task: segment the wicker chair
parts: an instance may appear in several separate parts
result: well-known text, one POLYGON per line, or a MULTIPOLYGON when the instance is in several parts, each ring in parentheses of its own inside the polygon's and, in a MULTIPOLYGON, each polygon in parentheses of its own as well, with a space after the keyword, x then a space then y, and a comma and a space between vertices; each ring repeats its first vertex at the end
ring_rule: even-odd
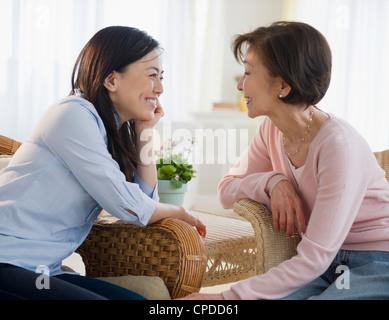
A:
MULTIPOLYGON (((295 255, 297 245, 301 239, 296 229, 294 233, 291 237, 286 237, 285 233, 276 231, 273 225, 271 211, 267 206, 249 199, 242 199, 234 204, 234 211, 241 216, 250 221, 253 227, 259 253, 257 257, 260 268, 259 273, 262 273, 277 265, 283 261, 289 259, 295 255)), ((389 150, 374 153, 380 166, 383 168, 386 173, 386 177, 389 182, 389 150)))
POLYGON ((21 145, 21 143, 19 142, 4 136, 0 135, 0 155, 13 155, 21 145))
POLYGON ((95 223, 87 238, 77 250, 84 262, 87 276, 94 277, 107 277, 131 275, 156 276, 162 278, 169 292, 172 299, 182 297, 200 290, 206 267, 207 258, 203 242, 195 230, 186 223, 177 219, 168 218, 144 227, 141 227, 120 221, 116 221, 112 223, 102 222, 95 223))
MULTIPOLYGON (((77 251, 81 256, 85 265, 87 276, 96 277, 106 277, 128 275, 158 276, 163 279, 170 294, 171 298, 178 298, 200 290, 206 267, 207 258, 203 241, 195 230, 190 225, 177 219, 167 218, 146 227, 140 227, 119 221, 111 222, 97 221, 86 239, 77 251)), ((0 155, 13 155, 20 146, 20 142, 0 135, 0 155)))

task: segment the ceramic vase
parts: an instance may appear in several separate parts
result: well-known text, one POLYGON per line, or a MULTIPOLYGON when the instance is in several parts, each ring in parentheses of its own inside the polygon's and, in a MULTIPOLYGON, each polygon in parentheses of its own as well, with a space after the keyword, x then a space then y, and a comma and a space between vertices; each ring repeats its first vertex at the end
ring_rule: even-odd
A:
POLYGON ((182 184, 182 188, 174 188, 171 184, 170 180, 158 180, 158 193, 160 200, 160 202, 165 203, 174 204, 172 205, 182 206, 184 199, 185 193, 187 192, 188 184, 182 184))

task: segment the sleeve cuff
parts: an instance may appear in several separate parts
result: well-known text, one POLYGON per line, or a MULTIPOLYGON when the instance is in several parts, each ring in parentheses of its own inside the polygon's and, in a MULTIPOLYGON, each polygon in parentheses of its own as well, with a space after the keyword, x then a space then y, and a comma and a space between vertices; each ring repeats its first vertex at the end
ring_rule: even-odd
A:
POLYGON ((138 215, 138 218, 139 224, 135 222, 135 224, 137 224, 141 226, 145 226, 148 224, 149 220, 154 212, 156 207, 155 201, 154 201, 149 198, 144 197, 146 201, 145 200, 142 204, 142 208, 141 210, 143 214, 142 215, 138 215))
POLYGON ((272 190, 276 185, 279 182, 283 180, 287 180, 287 179, 283 174, 279 173, 270 178, 268 181, 265 191, 268 195, 270 197, 272 190))

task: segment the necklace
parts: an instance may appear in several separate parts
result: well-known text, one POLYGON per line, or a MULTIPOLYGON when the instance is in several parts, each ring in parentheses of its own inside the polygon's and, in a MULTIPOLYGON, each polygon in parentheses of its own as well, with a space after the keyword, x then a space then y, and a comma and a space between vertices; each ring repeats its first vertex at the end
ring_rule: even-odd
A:
POLYGON ((311 111, 306 129, 305 129, 303 138, 301 139, 299 144, 296 148, 294 153, 288 152, 286 150, 286 138, 284 134, 283 138, 283 144, 284 150, 286 153, 288 157, 296 155, 300 150, 302 146, 302 145, 305 141, 310 128, 311 128, 312 121, 313 119, 314 109, 311 110, 313 111, 311 111))

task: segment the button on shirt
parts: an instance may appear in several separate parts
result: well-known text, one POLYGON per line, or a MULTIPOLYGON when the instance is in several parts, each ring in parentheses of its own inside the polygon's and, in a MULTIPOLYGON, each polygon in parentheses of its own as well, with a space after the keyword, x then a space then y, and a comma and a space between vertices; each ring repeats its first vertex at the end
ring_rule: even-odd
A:
POLYGON ((15 154, 8 167, 0 171, 0 262, 12 264, 34 271, 41 265, 48 267, 51 275, 59 274, 62 261, 76 250, 88 234, 102 208, 114 216, 130 223, 142 226, 146 225, 155 209, 155 203, 158 199, 157 191, 143 181, 136 175, 133 183, 128 182, 109 152, 107 148, 107 135, 102 121, 93 105, 81 96, 69 96, 47 110, 30 135, 15 154), (136 216, 127 211, 135 212, 136 216))

